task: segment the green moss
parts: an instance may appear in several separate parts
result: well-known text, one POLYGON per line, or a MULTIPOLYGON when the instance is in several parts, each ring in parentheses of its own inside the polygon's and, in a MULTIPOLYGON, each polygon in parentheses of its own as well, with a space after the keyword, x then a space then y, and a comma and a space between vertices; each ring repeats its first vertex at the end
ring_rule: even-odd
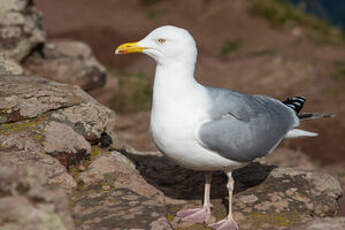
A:
POLYGON ((258 49, 260 50, 253 51, 249 53, 248 52, 248 56, 253 57, 270 56, 274 56, 278 54, 278 51, 275 49, 258 49))
POLYGON ((311 40, 318 44, 324 44, 337 45, 344 44, 345 37, 343 32, 338 28, 328 25, 328 23, 312 15, 307 14, 302 10, 295 7, 290 4, 285 0, 251 0, 249 6, 249 11, 251 14, 263 17, 268 21, 273 28, 290 28, 297 25, 302 27, 306 29, 307 37, 311 40))
POLYGON ((338 95, 339 96, 344 95, 345 91, 345 61, 341 60, 337 60, 339 61, 334 62, 333 66, 333 70, 331 74, 330 75, 330 79, 335 82, 335 87, 325 89, 324 92, 326 94, 334 95, 338 95))
POLYGON ((167 215, 167 219, 168 221, 172 221, 173 220, 175 216, 169 213, 167 215))
POLYGON ((111 70, 112 74, 118 78, 119 82, 119 88, 116 94, 111 107, 113 109, 119 113, 132 113, 151 109, 152 95, 152 89, 153 85, 152 80, 143 74, 132 74, 122 73, 118 71, 113 69, 111 70))
POLYGON ((339 82, 340 81, 345 81, 345 61, 336 61, 334 64, 334 71, 332 75, 331 76, 332 79, 339 82))
POLYGON ((219 51, 220 56, 225 56, 229 54, 233 53, 239 50, 242 44, 242 41, 239 39, 235 39, 237 40, 228 40, 224 41, 222 46, 220 52, 219 51))
POLYGON ((102 183, 103 187, 106 186, 106 185, 111 187, 112 189, 114 186, 114 184, 116 180, 116 176, 115 173, 108 173, 104 174, 104 179, 102 183))
POLYGON ((48 115, 44 115, 33 119, 29 119, 21 121, 0 124, 0 134, 8 136, 18 132, 29 131, 34 141, 39 142, 41 142, 44 138, 43 133, 44 135, 45 130, 44 129, 48 121, 49 117, 48 115))
POLYGON ((0 110, 0 124, 3 123, 7 122, 8 118, 7 119, 8 115, 8 109, 3 108, 1 109, 0 110))
POLYGON ((252 213, 248 218, 252 219, 250 220, 248 219, 246 220, 254 224, 254 227, 258 227, 262 224, 266 223, 275 226, 284 227, 299 223, 303 221, 303 217, 300 213, 294 212, 290 212, 288 213, 277 213, 271 214, 273 213, 268 214, 256 213, 252 213))
POLYGON ((92 162, 95 158, 101 154, 102 149, 96 145, 93 145, 91 149, 91 154, 90 159, 92 162))
MULTIPOLYGON (((110 154, 109 152, 103 149, 96 145, 91 146, 91 153, 89 159, 82 159, 80 164, 79 167, 71 167, 69 171, 69 173, 74 179, 77 183, 77 191, 83 191, 86 187, 85 183, 81 180, 79 179, 80 175, 80 173, 88 169, 89 165, 98 157, 103 154, 110 154), (80 168, 81 165, 84 169, 82 171, 80 168)), ((115 175, 112 173, 108 174, 110 175, 106 174, 104 176, 104 180, 98 183, 98 185, 103 186, 107 185, 112 186, 113 186, 115 179, 115 175)))
POLYGON ((167 11, 163 9, 151 9, 148 13, 148 18, 152 20, 157 19, 163 15, 167 13, 167 11))

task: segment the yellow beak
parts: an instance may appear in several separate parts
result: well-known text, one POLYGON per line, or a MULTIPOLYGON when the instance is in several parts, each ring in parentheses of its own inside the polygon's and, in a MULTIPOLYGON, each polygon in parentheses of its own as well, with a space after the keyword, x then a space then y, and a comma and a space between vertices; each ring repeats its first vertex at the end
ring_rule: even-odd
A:
POLYGON ((138 42, 131 42, 129 43, 125 43, 117 47, 115 51, 115 54, 123 54, 134 53, 139 52, 139 53, 148 48, 137 46, 138 42))

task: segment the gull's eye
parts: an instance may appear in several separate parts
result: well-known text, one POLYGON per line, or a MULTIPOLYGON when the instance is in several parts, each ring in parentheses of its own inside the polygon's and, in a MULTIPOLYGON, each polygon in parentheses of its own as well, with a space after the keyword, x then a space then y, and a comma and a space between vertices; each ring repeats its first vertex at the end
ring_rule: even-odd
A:
POLYGON ((159 43, 163 44, 167 41, 165 39, 161 38, 157 40, 159 43))

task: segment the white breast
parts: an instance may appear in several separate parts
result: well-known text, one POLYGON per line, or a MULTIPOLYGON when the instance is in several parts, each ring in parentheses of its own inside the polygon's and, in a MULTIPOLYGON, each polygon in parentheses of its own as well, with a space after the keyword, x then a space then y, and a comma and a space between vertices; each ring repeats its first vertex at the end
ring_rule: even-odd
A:
POLYGON ((196 82, 191 73, 181 73, 182 68, 169 69, 158 65, 156 71, 153 95, 153 105, 151 113, 151 123, 150 128, 154 142, 161 152, 162 152, 169 158, 178 164, 184 167, 197 170, 224 170, 224 169, 238 166, 240 164, 225 158, 218 154, 202 146, 198 140, 198 132, 200 125, 209 120, 208 113, 208 95, 204 87, 196 82))
POLYGON ((160 151, 177 164, 183 167, 198 170, 222 170, 239 166, 239 164, 223 157, 216 153, 205 148, 199 143, 197 133, 202 121, 207 119, 204 113, 196 108, 193 112, 182 112, 187 110, 181 109, 181 104, 178 106, 171 106, 168 108, 160 110, 152 109, 151 120, 151 131, 154 142, 160 151))

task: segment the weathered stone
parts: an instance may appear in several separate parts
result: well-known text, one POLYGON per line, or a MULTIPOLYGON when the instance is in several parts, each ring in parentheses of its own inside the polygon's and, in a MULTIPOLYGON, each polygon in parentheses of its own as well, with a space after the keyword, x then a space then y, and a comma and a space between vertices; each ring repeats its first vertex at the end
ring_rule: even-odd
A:
POLYGON ((91 144, 96 144, 103 133, 107 133, 114 138, 113 129, 115 122, 115 116, 114 112, 98 103, 78 87, 60 83, 53 82, 42 78, 25 76, 2 76, 0 84, 0 149, 9 149, 14 148, 18 150, 24 150, 34 152, 45 152, 55 157, 66 167, 79 164, 83 159, 87 159, 91 153, 91 144), (89 137, 93 137, 91 141, 89 137))
POLYGON ((285 229, 288 230, 344 230, 345 228, 345 217, 337 217, 331 218, 327 217, 329 218, 316 218, 304 224, 296 225, 285 229))
POLYGON ((4 53, 15 60, 20 61, 24 58, 39 44, 44 43, 46 35, 42 28, 42 17, 40 12, 35 8, 32 0, 0 0, 0 51, 4 53))
POLYGON ((97 61, 88 45, 81 42, 64 40, 48 41, 42 48, 42 49, 35 53, 27 59, 23 65, 29 74, 35 75, 59 82, 71 84, 80 86, 84 91, 91 91, 98 88, 102 88, 106 83, 106 79, 108 74, 103 66, 97 61))
MULTIPOLYGON (((330 165, 326 167, 322 167, 322 169, 320 169, 328 172, 334 175, 338 178, 343 189, 344 192, 345 190, 345 164, 340 163, 335 165, 330 165)), ((340 210, 340 216, 345 216, 345 198, 344 196, 339 200, 340 210)))
POLYGON ((108 175, 111 174, 117 176, 119 175, 122 176, 125 174, 131 174, 135 173, 135 167, 131 161, 130 161, 124 156, 120 153, 115 151, 109 153, 106 155, 102 155, 97 158, 88 166, 88 170, 80 174, 79 179, 82 182, 87 185, 91 185, 101 181, 108 175))
POLYGON ((157 230, 161 229, 167 230, 172 229, 165 216, 165 209, 163 205, 155 201, 142 196, 128 189, 115 189, 111 183, 104 182, 100 184, 96 184, 76 193, 72 196, 73 210, 74 216, 77 229, 84 230, 98 229, 102 230, 113 229, 148 229, 157 230))
MULTIPOLYGON (((69 161, 71 160, 71 154, 75 156, 75 158, 83 157, 86 154, 91 154, 91 146, 89 142, 87 142, 83 136, 73 130, 72 127, 68 126, 65 124, 53 121, 46 126, 46 130, 45 139, 43 143, 44 149, 46 153, 53 156, 57 158, 62 162, 65 162, 64 165, 69 165, 69 161)), ((79 159, 75 159, 76 162, 79 159)))
POLYGON ((14 61, 7 58, 4 54, 0 54, 0 75, 20 75, 24 72, 21 66, 14 61))
MULTIPOLYGON (((315 217, 336 216, 339 209, 337 201, 343 193, 338 181, 333 177, 325 173, 308 171, 300 169, 282 168, 257 163, 253 163, 245 167, 234 171, 235 183, 235 194, 233 200, 233 215, 240 225, 240 229, 282 229, 292 225, 308 221, 315 217)), ((176 212, 183 208, 195 207, 200 205, 203 192, 204 176, 202 172, 196 172, 178 167, 158 154, 152 155, 124 154, 134 161, 142 176, 157 189, 163 192, 168 199, 164 200, 167 210, 167 217, 174 229, 206 229, 206 226, 182 221, 176 216, 176 212), (175 202, 177 200, 184 201, 182 205, 175 202)), ((219 220, 225 217, 227 204, 226 177, 221 173, 214 173, 211 191, 211 196, 214 207, 212 211, 213 217, 211 221, 219 220)))
POLYGON ((19 230, 23 229, 34 230, 38 229, 57 230, 74 230, 74 224, 70 214, 68 200, 66 195, 62 189, 47 184, 48 179, 45 174, 44 175, 40 169, 30 166, 24 165, 20 168, 10 167, 0 167, 0 227, 4 230, 19 230))
POLYGON ((60 164, 58 160, 48 155, 43 152, 21 151, 10 151, 12 150, 4 152, 0 150, 0 167, 8 167, 19 170, 23 167, 29 167, 33 168, 40 169, 42 175, 45 175, 47 178, 47 184, 55 184, 60 186, 70 193, 74 189, 75 189, 77 184, 70 174, 69 174, 64 166, 60 164))

